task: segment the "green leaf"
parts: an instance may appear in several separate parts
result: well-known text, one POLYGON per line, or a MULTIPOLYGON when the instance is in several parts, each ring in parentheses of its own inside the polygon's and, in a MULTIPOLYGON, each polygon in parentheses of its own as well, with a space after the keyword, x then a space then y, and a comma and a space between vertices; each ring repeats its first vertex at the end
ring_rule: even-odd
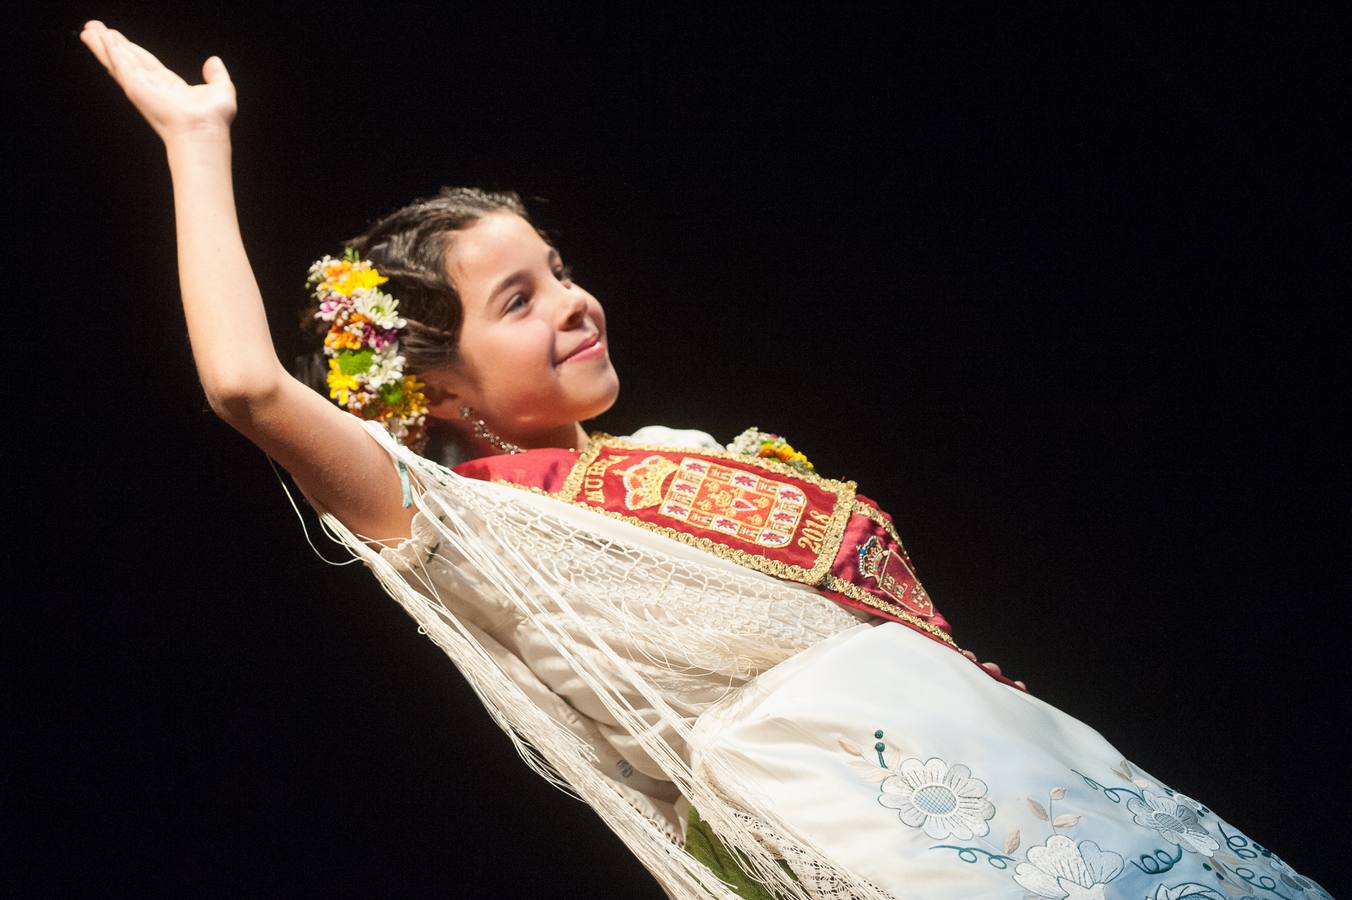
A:
MULTIPOLYGON (((691 807, 688 814, 685 849, 721 880, 730 886, 737 895, 748 900, 775 900, 776 895, 771 893, 763 884, 750 876, 743 867, 741 854, 729 849, 705 822, 701 820, 695 808, 691 807)), ((792 878, 794 873, 780 860, 780 864, 792 878)))
POLYGON ((364 349, 359 351, 345 350, 340 352, 337 357, 340 371, 347 375, 359 375, 367 373, 375 353, 369 349, 364 349))

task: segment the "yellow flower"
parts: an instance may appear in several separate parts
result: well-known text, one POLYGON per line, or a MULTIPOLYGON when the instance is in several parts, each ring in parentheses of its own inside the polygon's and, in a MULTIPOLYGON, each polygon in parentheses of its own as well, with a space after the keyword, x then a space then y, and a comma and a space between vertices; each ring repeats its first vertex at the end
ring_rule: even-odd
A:
POLYGON ((349 261, 339 261, 324 268, 324 278, 319 287, 320 292, 330 291, 343 296, 351 296, 357 289, 369 289, 389 281, 376 270, 365 263, 353 263, 349 261))
POLYGON ((418 381, 415 376, 407 375, 403 377, 403 401, 400 405, 400 413, 406 416, 414 416, 426 413, 426 397, 422 390, 426 385, 418 381))
POLYGON ((346 406, 348 402, 348 392, 358 390, 358 380, 356 376, 346 374, 342 372, 337 358, 329 359, 329 366, 330 370, 327 376, 331 399, 337 400, 340 405, 346 406))

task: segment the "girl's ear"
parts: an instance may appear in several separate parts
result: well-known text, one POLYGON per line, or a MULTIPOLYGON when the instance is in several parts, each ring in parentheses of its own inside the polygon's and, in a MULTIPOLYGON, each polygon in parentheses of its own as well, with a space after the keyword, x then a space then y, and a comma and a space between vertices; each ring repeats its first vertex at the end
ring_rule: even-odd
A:
POLYGON ((443 370, 432 370, 419 375, 419 380, 424 383, 429 417, 438 419, 453 420, 460 420, 460 406, 465 402, 459 392, 458 379, 450 372, 443 370))

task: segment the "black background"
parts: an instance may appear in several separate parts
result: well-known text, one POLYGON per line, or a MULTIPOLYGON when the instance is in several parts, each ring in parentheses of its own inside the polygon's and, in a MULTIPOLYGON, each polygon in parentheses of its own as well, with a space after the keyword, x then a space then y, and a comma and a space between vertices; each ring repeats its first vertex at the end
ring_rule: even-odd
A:
POLYGON ((54 894, 421 896, 662 896, 649 877, 587 809, 548 788, 521 765, 448 662, 360 567, 330 568, 314 556, 265 456, 206 410, 178 305, 170 186, 160 144, 76 37, 85 18, 99 16, 196 81, 206 55, 222 55, 240 91, 234 163, 243 234, 283 357, 290 359, 306 266, 376 215, 448 183, 519 190, 584 284, 606 305, 622 396, 594 426, 620 435, 651 422, 706 430, 725 441, 750 424, 785 434, 827 474, 851 478, 895 514, 922 577, 962 643, 1103 733, 1135 763, 1211 807, 1337 895, 1346 887, 1347 719, 1345 712, 1348 496, 1343 309, 1349 298, 1346 147, 1334 134, 1349 115, 1346 24, 1319 7, 1228 6, 1160 18, 1123 4, 1043 13, 859 14, 778 6, 664 13, 635 5, 605 16, 566 7, 278 7, 267 13, 228 3, 151 7, 112 3, 55 7, 13 47, 8 169, 11 405, 12 562, 5 638, 14 762, 7 766, 8 879, 54 894))

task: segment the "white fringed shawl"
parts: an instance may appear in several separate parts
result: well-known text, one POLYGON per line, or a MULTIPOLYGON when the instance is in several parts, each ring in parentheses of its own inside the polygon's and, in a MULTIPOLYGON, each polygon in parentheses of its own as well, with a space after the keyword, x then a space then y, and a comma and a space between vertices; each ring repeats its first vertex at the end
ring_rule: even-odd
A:
POLYGON ((684 685, 707 688, 713 675, 732 690, 801 649, 804 628, 823 637, 856 625, 858 619, 805 586, 772 579, 620 522, 521 489, 464 478, 396 443, 377 423, 364 423, 408 475, 411 498, 418 510, 412 547, 427 548, 426 560, 409 561, 408 547, 377 551, 324 510, 320 519, 451 658, 531 769, 589 804, 675 899, 738 896, 682 847, 680 837, 654 815, 646 799, 610 774, 617 762, 592 722, 540 687, 521 662, 464 612, 482 596, 535 626, 614 720, 726 844, 745 856, 748 871, 785 898, 819 897, 810 884, 830 882, 833 896, 880 898, 888 896, 852 873, 840 871, 740 786, 735 768, 700 752, 698 773, 690 766, 693 717, 672 702, 684 685), (775 859, 788 855, 794 861, 795 879, 775 859))

